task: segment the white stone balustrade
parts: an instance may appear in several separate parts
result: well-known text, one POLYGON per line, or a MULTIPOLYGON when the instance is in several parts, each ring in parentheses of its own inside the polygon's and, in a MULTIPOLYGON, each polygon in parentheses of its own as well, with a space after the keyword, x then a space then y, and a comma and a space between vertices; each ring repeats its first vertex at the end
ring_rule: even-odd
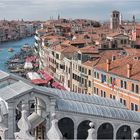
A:
POLYGON ((51 140, 55 140, 53 139, 58 140, 62 140, 63 138, 63 137, 58 127, 58 121, 59 120, 55 119, 56 114, 55 116, 55 112, 54 114, 53 112, 52 117, 53 118, 51 122, 51 127, 47 134, 48 139, 51 140))
POLYGON ((30 131, 29 130, 31 129, 31 125, 29 121, 28 120, 27 111, 24 109, 26 108, 24 104, 22 105, 23 111, 22 109, 22 114, 21 118, 18 123, 18 127, 20 130, 20 131, 15 133, 15 139, 18 140, 35 140, 35 138, 34 137, 30 135, 30 131))
POLYGON ((88 131, 88 136, 86 140, 96 140, 95 131, 96 130, 92 127, 94 127, 94 123, 92 122, 90 122, 89 125, 91 127, 88 131))

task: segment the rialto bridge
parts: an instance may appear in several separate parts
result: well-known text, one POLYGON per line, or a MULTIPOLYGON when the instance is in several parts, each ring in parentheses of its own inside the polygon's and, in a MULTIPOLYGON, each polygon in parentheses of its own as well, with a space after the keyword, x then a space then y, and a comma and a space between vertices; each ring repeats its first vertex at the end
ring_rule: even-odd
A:
POLYGON ((137 131, 137 139, 140 139, 140 113, 128 110, 121 104, 117 101, 112 100, 99 97, 95 95, 92 96, 54 89, 45 87, 35 86, 30 83, 26 80, 11 74, 0 71, 0 139, 15 139, 15 133, 19 131, 19 127, 16 122, 19 122, 20 126, 27 127, 19 121, 23 115, 21 113, 24 109, 27 113, 27 117, 26 121, 30 122, 30 133, 29 134, 37 139, 47 139, 47 134, 50 129, 52 119, 53 119, 51 114, 55 113, 55 117, 58 121, 58 127, 64 139, 86 139, 88 135, 89 125, 90 122, 93 122, 94 126, 95 134, 96 139, 133 139, 133 134, 137 131))

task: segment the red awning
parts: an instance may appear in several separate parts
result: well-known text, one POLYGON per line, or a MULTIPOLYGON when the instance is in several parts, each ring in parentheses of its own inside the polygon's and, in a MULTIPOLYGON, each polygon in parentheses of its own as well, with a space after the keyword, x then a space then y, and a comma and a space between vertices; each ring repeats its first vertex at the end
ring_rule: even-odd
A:
POLYGON ((51 77, 47 77, 49 78, 45 79, 46 82, 48 82, 54 78, 51 77))
POLYGON ((55 83, 52 83, 52 87, 54 87, 61 90, 67 90, 57 82, 53 82, 55 83))
POLYGON ((57 88, 57 86, 62 86, 57 82, 53 82, 52 84, 52 88, 53 87, 57 88))
POLYGON ((39 72, 46 81, 49 81, 53 79, 50 75, 47 74, 42 70, 37 71, 39 72))
POLYGON ((48 81, 41 79, 33 79, 31 82, 34 84, 38 84, 36 85, 41 84, 47 84, 48 82, 48 81))
POLYGON ((44 74, 44 71, 42 70, 38 70, 39 75, 40 74, 44 74))
POLYGON ((63 90, 67 90, 62 86, 61 85, 57 86, 58 89, 63 90))

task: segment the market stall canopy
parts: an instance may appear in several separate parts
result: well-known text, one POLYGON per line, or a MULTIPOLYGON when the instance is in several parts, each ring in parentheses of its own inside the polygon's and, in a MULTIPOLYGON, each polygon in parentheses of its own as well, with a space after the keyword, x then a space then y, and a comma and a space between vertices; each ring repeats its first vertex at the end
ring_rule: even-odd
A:
POLYGON ((25 62, 24 67, 24 69, 33 69, 33 64, 30 62, 25 62))
POLYGON ((52 85, 52 87, 58 88, 56 87, 61 85, 57 82, 53 82, 52 85))
POLYGON ((67 90, 62 86, 61 85, 57 86, 58 89, 63 90, 67 90))
POLYGON ((32 80, 37 79, 41 79, 40 75, 36 72, 28 72, 27 75, 28 78, 32 80))
POLYGON ((43 78, 44 79, 49 82, 49 81, 53 79, 53 78, 42 70, 39 70, 38 73, 40 73, 43 78))
POLYGON ((47 84, 48 82, 48 81, 41 79, 34 79, 33 78, 32 83, 38 85, 43 84, 47 84))

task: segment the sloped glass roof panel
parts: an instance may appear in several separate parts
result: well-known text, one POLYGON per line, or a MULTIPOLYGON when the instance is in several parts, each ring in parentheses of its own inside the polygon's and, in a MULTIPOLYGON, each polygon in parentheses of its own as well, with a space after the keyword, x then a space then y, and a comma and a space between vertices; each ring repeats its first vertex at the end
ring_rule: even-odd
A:
MULTIPOLYGON (((104 113, 100 106, 96 105, 95 107, 98 109, 96 109, 97 111, 96 113, 97 115, 100 114, 100 116, 104 116, 104 113)), ((94 110, 95 110, 95 109, 94 108, 94 110)))
POLYGON ((81 113, 87 114, 94 115, 101 117, 116 118, 114 119, 126 120, 131 121, 140 122, 140 113, 134 112, 124 109, 115 108, 102 106, 98 105, 90 104, 81 102, 66 100, 58 99, 59 101, 57 103, 58 109, 72 111, 72 112, 81 113), (62 102, 64 103, 61 103, 62 102))
POLYGON ((4 81, 0 82, 0 89, 5 87, 9 85, 8 81, 4 81))
POLYGON ((125 114, 124 116, 123 110, 118 110, 118 112, 122 119, 125 119, 125 114))
POLYGON ((115 111, 116 110, 110 109, 111 116, 114 116, 116 119, 118 117, 115 111))
POLYGON ((33 89, 30 85, 28 85, 21 81, 17 82, 8 86, 4 87, 5 88, 0 89, 0 97, 6 101, 7 100, 11 98, 13 98, 13 97, 25 92, 30 90, 33 89))
POLYGON ((104 98, 94 95, 91 96, 79 93, 70 92, 66 91, 58 90, 59 89, 54 89, 42 87, 38 87, 39 89, 44 91, 49 92, 50 89, 50 92, 58 96, 62 99, 77 101, 79 101, 80 103, 80 101, 85 103, 96 104, 103 106, 108 106, 120 108, 126 108, 126 107, 117 101, 113 100, 111 100, 104 98))
MULTIPOLYGON (((134 114, 131 112, 129 112, 129 118, 132 120, 136 119, 135 118, 134 114)), ((126 113, 127 115, 127 110, 126 113)))
POLYGON ((81 104, 83 109, 83 112, 85 112, 86 114, 89 114, 91 112, 89 111, 90 108, 88 107, 88 104, 86 106, 84 104, 81 104), (89 109, 88 109, 89 108, 89 109))
POLYGON ((102 113, 100 109, 99 109, 97 105, 93 105, 91 106, 92 112, 93 114, 98 116, 99 114, 99 116, 103 114, 102 113))
POLYGON ((0 81, 3 81, 1 80, 7 77, 9 77, 9 74, 5 72, 0 70, 0 81))

